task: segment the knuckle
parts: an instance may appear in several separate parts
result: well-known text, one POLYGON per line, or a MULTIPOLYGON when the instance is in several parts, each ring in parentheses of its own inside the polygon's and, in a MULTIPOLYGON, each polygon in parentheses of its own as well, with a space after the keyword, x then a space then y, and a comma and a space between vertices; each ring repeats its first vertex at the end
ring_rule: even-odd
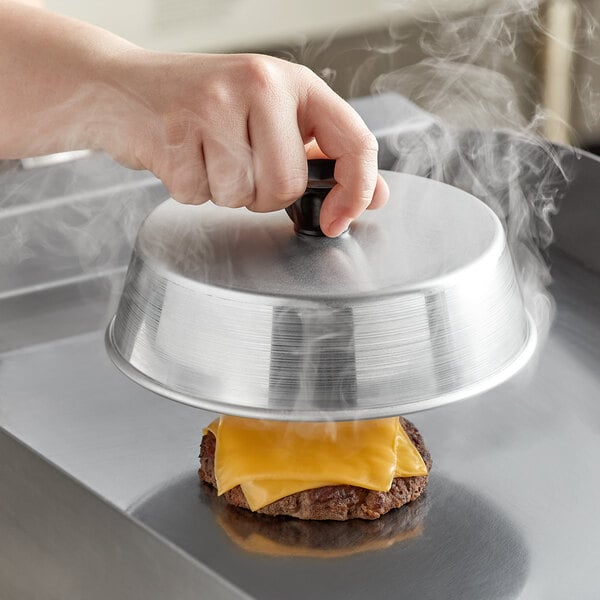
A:
POLYGON ((245 187, 239 191, 236 197, 235 207, 238 208, 242 207, 246 207, 252 204, 255 200, 255 196, 254 189, 249 187, 245 187))
POLYGON ((200 204, 205 201, 193 194, 189 193, 189 190, 174 188, 170 188, 171 197, 181 204, 187 204, 191 205, 200 204))
POLYGON ((234 203, 230 204, 231 207, 236 208, 240 208, 244 207, 248 208, 254 205, 256 201, 256 197, 254 191, 246 191, 245 193, 241 193, 237 195, 234 203))
POLYGON ((175 177, 168 181, 164 181, 165 184, 173 198, 183 204, 201 204, 207 201, 209 197, 206 182, 200 179, 193 180, 188 177, 175 177))
POLYGON ((300 175, 292 174, 286 174, 274 178, 265 188, 261 190, 260 199, 263 206, 267 207, 266 210, 271 210, 283 207, 288 205, 300 197, 305 192, 307 183, 305 174, 300 175))
POLYGON ((235 196, 227 198, 222 196, 216 199, 213 196, 212 202, 218 206, 228 208, 241 208, 247 206, 251 200, 247 197, 235 196))
POLYGON ((187 191, 184 187, 180 185, 176 178, 171 180, 163 178, 162 180, 164 184, 167 188, 172 198, 183 204, 191 203, 187 191))
POLYGON ((370 193, 366 193, 361 195, 357 203, 357 207, 362 211, 367 209, 370 205, 372 200, 372 194, 370 193))
POLYGON ((222 207, 233 207, 230 199, 226 196, 218 192, 211 195, 211 202, 217 206, 222 207))
POLYGON ((247 204, 245 206, 246 209, 254 213, 260 213, 267 212, 258 201, 255 197, 253 200, 247 204))
POLYGON ((208 106, 213 108, 218 108, 218 109, 231 106, 234 102, 231 86, 224 81, 213 81, 208 90, 208 106))
POLYGON ((263 92, 267 92, 272 90, 276 87, 280 77, 279 70, 279 66, 275 60, 269 57, 258 55, 248 55, 244 65, 244 72, 247 80, 253 88, 263 92))
POLYGON ((379 145, 377 139, 373 133, 367 130, 363 133, 359 135, 357 140, 358 144, 358 147, 368 154, 377 154, 379 149, 379 145))
POLYGON ((307 184, 306 177, 304 176, 289 176, 280 182, 278 187, 277 187, 279 198, 284 201, 293 201, 300 197, 305 192, 307 184))
POLYGON ((247 205, 250 200, 247 195, 225 192, 217 189, 217 192, 212 194, 211 200, 214 204, 220 207, 231 208, 240 208, 247 205))
POLYGON ((252 180, 249 173, 242 171, 237 174, 233 173, 229 174, 226 179, 219 178, 211 188, 213 192, 212 202, 219 206, 231 208, 240 208, 246 206, 254 201, 254 188, 252 180))
POLYGON ((305 65, 299 64, 295 64, 294 67, 299 77, 305 80, 310 83, 317 83, 322 81, 315 72, 305 65))
POLYGON ((364 182, 361 187, 360 191, 356 196, 356 206, 362 210, 366 209, 371 203, 373 199, 374 189, 374 185, 372 185, 368 182, 364 182))

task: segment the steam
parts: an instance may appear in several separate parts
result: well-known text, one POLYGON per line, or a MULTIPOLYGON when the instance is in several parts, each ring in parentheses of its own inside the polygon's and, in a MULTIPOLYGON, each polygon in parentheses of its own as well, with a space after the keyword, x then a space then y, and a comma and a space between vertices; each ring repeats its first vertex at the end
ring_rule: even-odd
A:
POLYGON ((506 2, 496 2, 472 15, 447 18, 438 13, 434 19, 419 23, 419 45, 424 57, 418 62, 378 77, 373 83, 372 91, 377 94, 395 92, 403 95, 432 116, 427 126, 411 130, 410 123, 394 137, 386 139, 387 150, 394 156, 393 169, 426 176, 449 183, 475 195, 492 208, 503 224, 527 307, 542 334, 548 331, 554 312, 553 300, 546 289, 551 280, 546 251, 553 240, 551 217, 556 213, 558 195, 569 177, 562 165, 567 149, 557 148, 542 138, 539 132, 545 116, 536 96, 537 80, 531 74, 531 65, 522 66, 522 57, 544 33, 540 12, 540 3, 534 0, 511 0, 506 2))
POLYGON ((0 243, 3 249, 0 259, 0 298, 36 291, 42 286, 60 286, 103 276, 108 277, 110 285, 120 280, 141 220, 166 192, 153 178, 123 168, 102 155, 93 155, 88 158, 56 165, 51 168, 40 167, 5 174, 0 201, 0 243))

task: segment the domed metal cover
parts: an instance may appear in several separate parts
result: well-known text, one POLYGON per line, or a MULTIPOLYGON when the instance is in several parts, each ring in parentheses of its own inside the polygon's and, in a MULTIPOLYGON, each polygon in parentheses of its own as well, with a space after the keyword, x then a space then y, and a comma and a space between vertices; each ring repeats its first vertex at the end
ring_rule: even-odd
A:
POLYGON ((267 215, 210 206, 183 206, 170 199, 152 212, 140 228, 117 313, 108 327, 106 339, 110 357, 125 374, 147 388, 172 399, 206 409, 250 417, 302 420, 371 418, 423 410, 486 391, 514 374, 530 358, 536 343, 535 327, 526 312, 501 224, 492 211, 475 197, 445 184, 406 174, 382 172, 390 187, 391 199, 384 209, 365 213, 341 238, 333 239, 296 235, 284 211, 267 215))

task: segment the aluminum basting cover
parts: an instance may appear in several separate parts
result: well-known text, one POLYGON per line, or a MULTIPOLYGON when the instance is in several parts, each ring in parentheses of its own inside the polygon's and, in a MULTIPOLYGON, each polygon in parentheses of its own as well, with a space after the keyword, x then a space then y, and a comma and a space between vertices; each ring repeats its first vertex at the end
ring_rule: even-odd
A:
POLYGON ((536 330, 526 311, 501 223, 489 208, 470 194, 439 182, 407 174, 381 172, 390 187, 390 200, 383 209, 366 212, 338 239, 297 234, 285 211, 267 214, 220 208, 210 204, 189 207, 168 199, 146 218, 139 232, 118 310, 107 331, 107 345, 111 358, 124 373, 142 385, 168 398, 218 412, 258 418, 305 420, 342 420, 390 416, 433 407, 483 392, 513 375, 530 358, 536 343, 536 330))

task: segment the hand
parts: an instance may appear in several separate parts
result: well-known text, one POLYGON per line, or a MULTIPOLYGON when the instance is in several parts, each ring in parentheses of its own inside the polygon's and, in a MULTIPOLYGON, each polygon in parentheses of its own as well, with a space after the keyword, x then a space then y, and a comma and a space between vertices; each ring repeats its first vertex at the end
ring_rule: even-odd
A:
POLYGON ((326 198, 321 211, 321 227, 326 235, 337 236, 367 208, 377 208, 386 203, 389 194, 386 184, 377 174, 377 142, 355 111, 307 68, 262 55, 210 55, 170 54, 136 51, 127 53, 115 75, 121 95, 118 115, 101 144, 119 160, 132 167, 150 169, 162 180, 174 198, 183 203, 200 204, 210 200, 221 206, 246 208, 259 212, 278 210, 290 204, 304 192, 307 180, 307 156, 336 158, 335 176, 337 184, 326 198))
POLYGON ((210 199, 220 205, 267 211, 286 207, 304 192, 307 176, 306 158, 323 155, 336 160, 335 178, 338 182, 326 199, 321 210, 321 228, 327 235, 336 236, 365 209, 384 205, 389 193, 385 184, 377 174, 377 143, 358 115, 321 80, 307 68, 265 56, 235 55, 170 54, 147 51, 92 25, 6 0, 0 0, 0 75, 8 84, 0 87, 0 158, 15 158, 91 147, 103 149, 130 167, 151 169, 165 184, 177 201, 199 204, 210 199))

